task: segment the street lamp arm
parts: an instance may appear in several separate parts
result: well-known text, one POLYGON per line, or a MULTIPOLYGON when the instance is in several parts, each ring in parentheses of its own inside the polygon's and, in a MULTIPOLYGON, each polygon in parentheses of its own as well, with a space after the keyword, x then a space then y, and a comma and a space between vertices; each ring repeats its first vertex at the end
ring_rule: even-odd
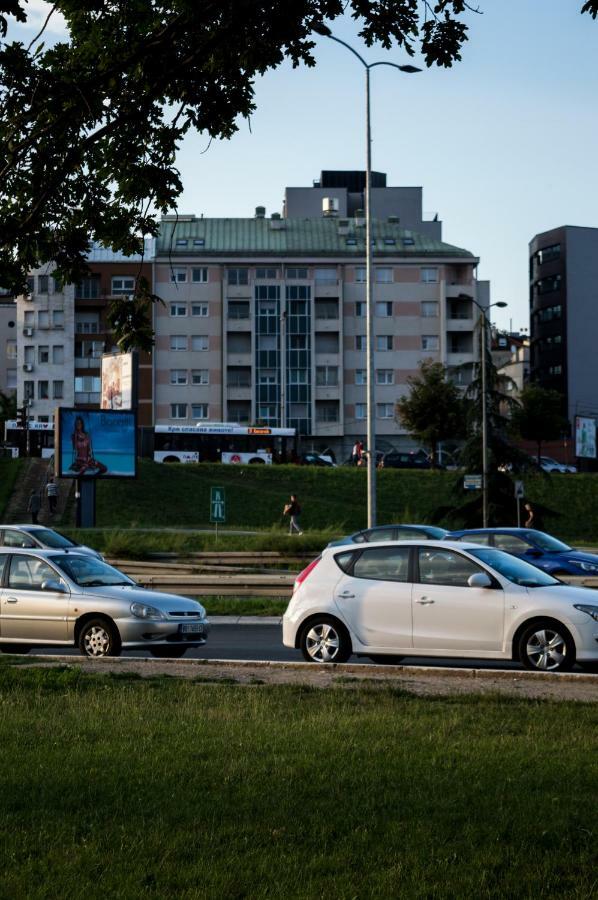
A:
POLYGON ((409 65, 401 65, 387 61, 378 61, 367 65, 368 68, 372 68, 376 66, 389 66, 397 69, 402 72, 410 74, 415 73, 421 72, 422 70, 416 67, 409 65))
POLYGON ((361 63, 367 70, 371 67, 366 62, 362 56, 350 45, 344 41, 333 35, 328 33, 323 35, 347 48, 361 63))

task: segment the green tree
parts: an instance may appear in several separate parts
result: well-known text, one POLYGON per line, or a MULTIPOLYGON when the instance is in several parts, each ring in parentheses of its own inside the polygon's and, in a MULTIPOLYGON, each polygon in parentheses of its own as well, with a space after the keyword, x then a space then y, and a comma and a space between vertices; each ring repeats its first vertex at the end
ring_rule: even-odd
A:
MULTIPOLYGON (((24 292, 28 270, 53 260, 63 281, 76 281, 86 272, 85 257, 90 239, 126 253, 141 252, 143 235, 156 235, 159 214, 173 209, 183 188, 175 160, 180 141, 193 128, 210 138, 230 138, 254 110, 254 79, 289 59, 294 66, 315 64, 312 35, 348 12, 360 24, 360 35, 367 46, 397 47, 411 57, 419 49, 426 64, 448 67, 461 58, 461 49, 468 36, 467 15, 478 10, 464 0, 169 0, 58 0, 48 7, 50 15, 63 14, 69 37, 49 47, 43 46, 44 27, 29 45, 8 38, 10 24, 28 19, 26 0, 0 0, 0 286, 24 292)), ((153 297, 140 278, 128 309, 115 312, 117 336, 124 349, 134 343, 147 349, 152 334, 136 327, 153 297)), ((582 10, 596 16, 598 0, 591 0, 582 10)))
POLYGON ((444 364, 425 359, 420 365, 420 374, 408 378, 409 394, 401 398, 396 404, 396 416, 400 423, 404 427, 425 447, 429 449, 434 466, 438 457, 438 448, 441 441, 459 437, 463 435, 463 403, 458 389, 448 377, 444 364))
POLYGON ((0 434, 3 434, 4 424, 5 420, 15 419, 17 415, 16 394, 6 394, 0 390, 0 434))
POLYGON ((563 403, 563 396, 557 391, 545 389, 535 384, 525 386, 519 397, 520 405, 513 411, 512 420, 513 430, 521 437, 536 443, 538 465, 540 461, 542 444, 546 441, 558 439, 568 428, 568 420, 562 415, 563 403))

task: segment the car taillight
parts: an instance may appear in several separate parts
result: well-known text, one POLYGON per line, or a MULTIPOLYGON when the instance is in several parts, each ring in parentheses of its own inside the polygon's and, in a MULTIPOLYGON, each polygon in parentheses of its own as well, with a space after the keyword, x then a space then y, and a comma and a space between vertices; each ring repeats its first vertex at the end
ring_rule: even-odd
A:
POLYGON ((309 575, 314 569, 322 558, 319 556, 311 562, 306 568, 299 573, 294 583, 293 592, 295 592, 306 579, 309 575))

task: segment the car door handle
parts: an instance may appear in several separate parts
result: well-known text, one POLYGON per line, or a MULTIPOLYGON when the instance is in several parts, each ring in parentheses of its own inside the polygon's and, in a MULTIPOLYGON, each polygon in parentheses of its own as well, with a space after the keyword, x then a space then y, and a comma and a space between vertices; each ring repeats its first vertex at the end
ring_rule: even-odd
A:
POLYGON ((352 593, 346 592, 338 595, 339 598, 346 599, 354 599, 355 597, 356 596, 352 593))
POLYGON ((18 598, 12 597, 7 597, 5 602, 8 603, 16 603, 18 602, 18 598))
POLYGON ((423 596, 418 599, 415 602, 421 605, 429 605, 434 603, 436 602, 432 599, 431 599, 426 596, 423 596))

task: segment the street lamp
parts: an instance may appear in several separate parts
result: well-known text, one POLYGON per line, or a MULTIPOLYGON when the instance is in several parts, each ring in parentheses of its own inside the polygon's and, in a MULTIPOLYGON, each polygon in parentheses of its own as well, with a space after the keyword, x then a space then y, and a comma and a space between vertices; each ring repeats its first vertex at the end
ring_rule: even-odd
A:
POLYGON ((505 308, 508 304, 502 300, 491 304, 483 308, 479 302, 472 298, 472 302, 476 305, 480 312, 480 318, 482 330, 481 362, 482 378, 482 383, 481 387, 482 393, 482 492, 483 514, 483 527, 488 528, 488 519, 487 460, 488 453, 487 418, 486 361, 486 343, 487 321, 486 311, 492 307, 505 308))
POLYGON ((380 61, 368 64, 356 50, 344 41, 334 36, 326 26, 320 25, 313 30, 345 47, 358 59, 365 69, 366 75, 366 179, 365 202, 366 236, 366 336, 367 354, 366 363, 367 397, 366 411, 367 421, 367 524, 369 528, 375 526, 377 517, 376 504, 376 459, 375 436, 375 407, 374 384, 375 369, 374 360, 374 313, 372 297, 372 251, 371 228, 371 128, 370 105, 370 70, 376 66, 390 66, 408 75, 422 70, 410 65, 400 65, 386 61, 380 61))

